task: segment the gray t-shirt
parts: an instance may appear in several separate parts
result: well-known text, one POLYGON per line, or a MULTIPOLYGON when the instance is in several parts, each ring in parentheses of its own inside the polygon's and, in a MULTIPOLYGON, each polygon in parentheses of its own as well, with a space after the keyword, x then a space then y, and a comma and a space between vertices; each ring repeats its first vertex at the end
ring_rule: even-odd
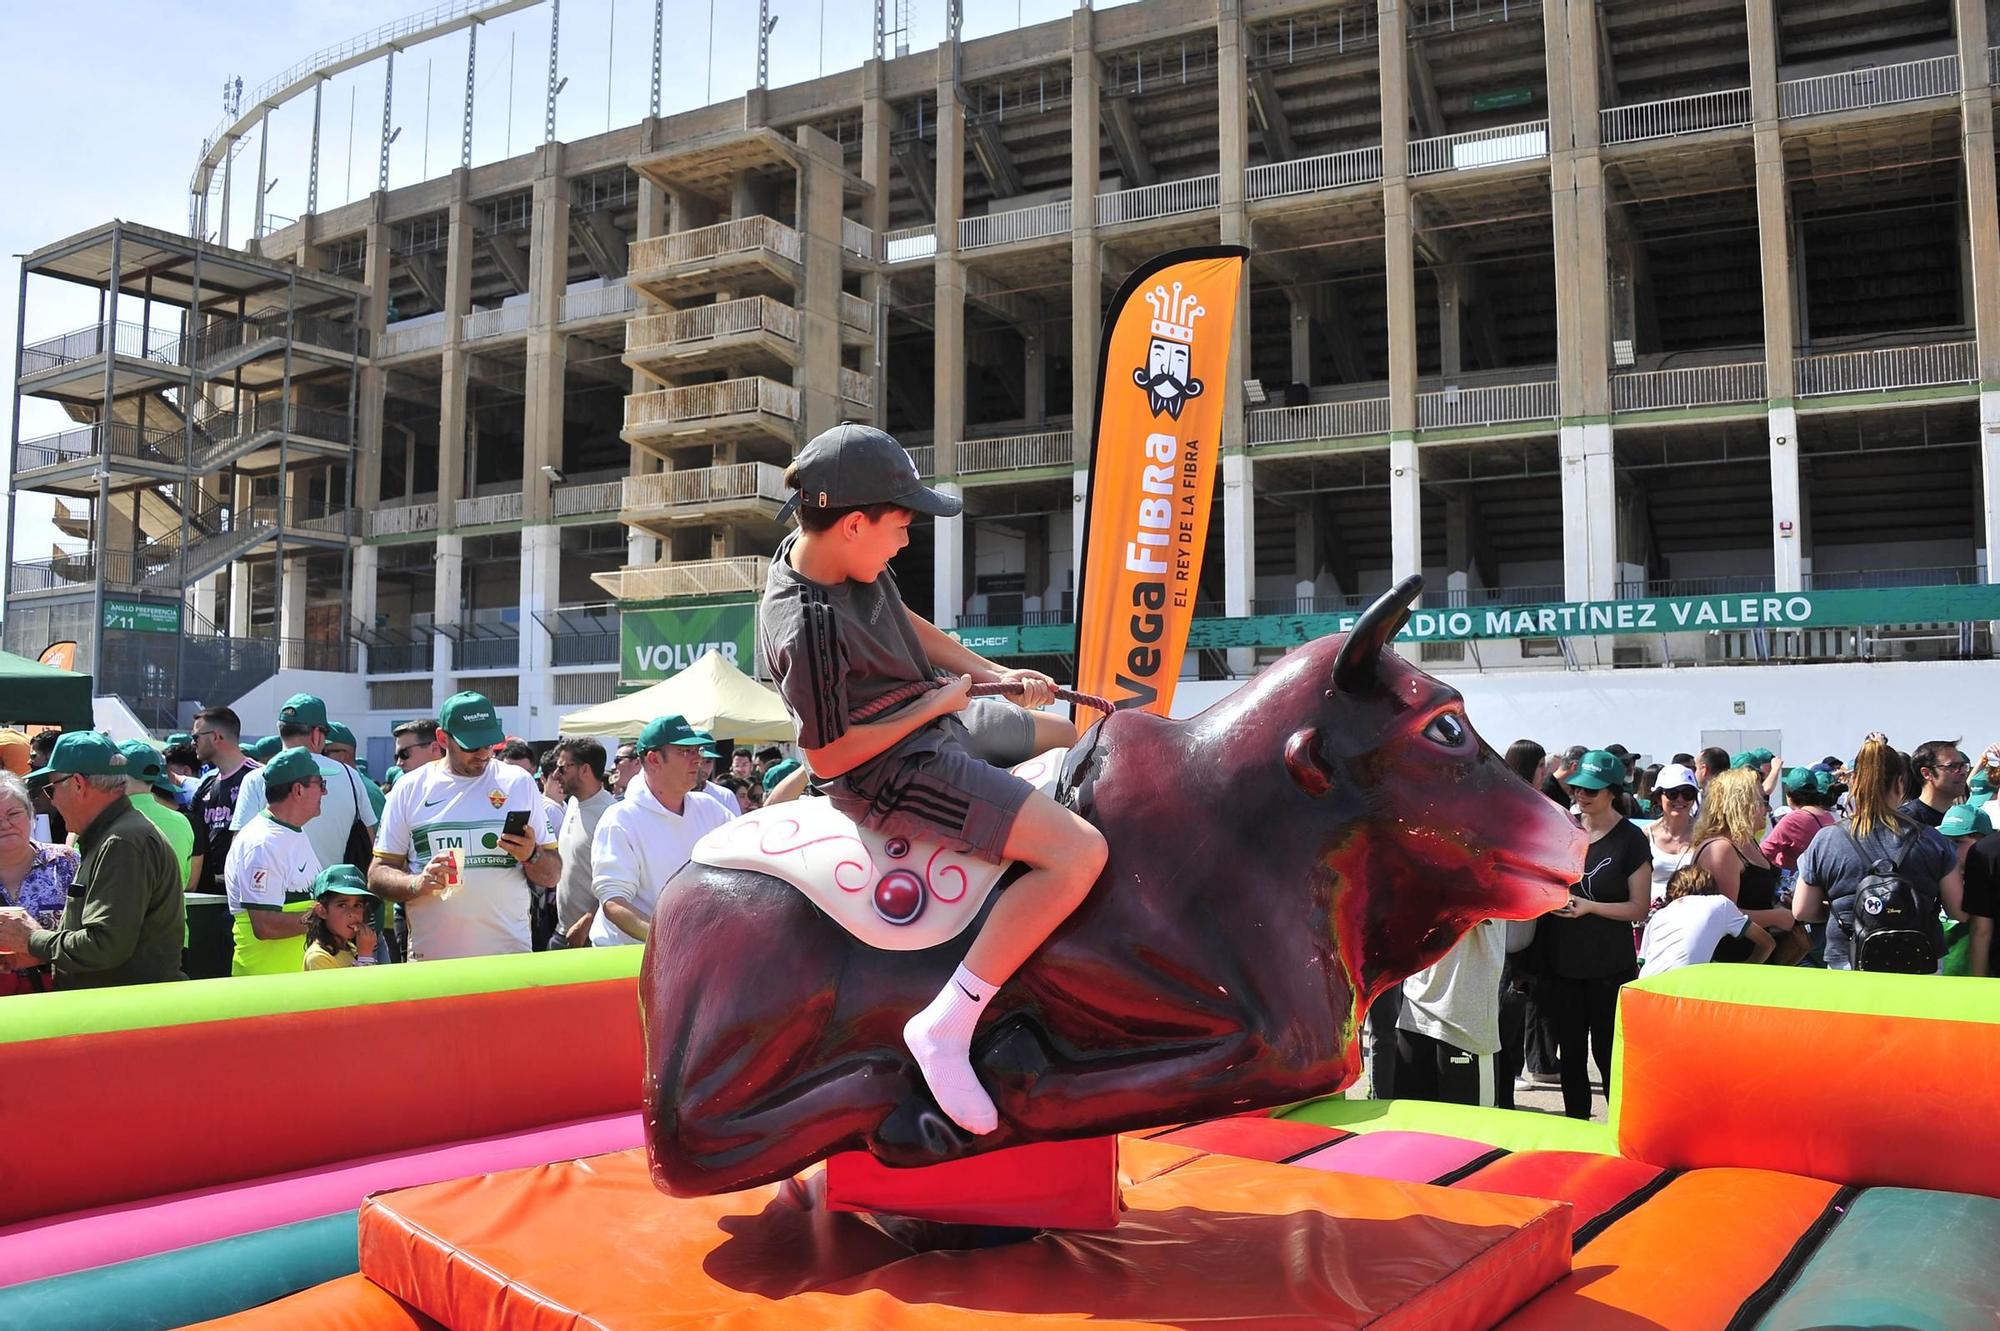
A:
POLYGON ((1942 929, 1936 918, 1940 881, 1957 867, 1954 846, 1934 829, 1906 824, 1901 830, 1879 829, 1857 839, 1849 834, 1848 824, 1839 824, 1819 830, 1798 864, 1798 878, 1822 890, 1829 904, 1824 958, 1829 969, 1852 969, 1852 959, 1845 926, 1862 879, 1872 872, 1877 862, 1895 863, 1902 876, 1915 887, 1921 900, 1928 900, 1932 942, 1943 955, 1942 929))
POLYGON ((617 802, 617 797, 607 786, 586 801, 573 797, 566 803, 558 837, 561 871, 556 896, 559 930, 566 932, 587 914, 596 909, 598 902, 592 890, 592 839, 602 815, 617 802))
POLYGON ((1499 985, 1508 947, 1508 921, 1487 920, 1473 926, 1443 958, 1406 979, 1402 985, 1403 1005, 1396 1024, 1401 1028, 1422 1034, 1474 1055, 1494 1055, 1500 1050, 1499 1013, 1499 985))

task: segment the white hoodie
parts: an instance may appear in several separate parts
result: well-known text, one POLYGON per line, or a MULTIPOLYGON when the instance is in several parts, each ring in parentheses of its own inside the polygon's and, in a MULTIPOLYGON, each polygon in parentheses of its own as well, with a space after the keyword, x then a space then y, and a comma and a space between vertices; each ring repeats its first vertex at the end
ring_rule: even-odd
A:
POLYGON ((642 776, 638 776, 624 797, 605 811, 592 838, 592 891, 600 905, 589 934, 592 946, 613 946, 640 942, 613 924, 602 908, 604 902, 622 898, 641 916, 650 920, 666 882, 688 861, 699 837, 729 821, 730 814, 720 803, 703 793, 691 792, 683 799, 683 813, 675 814, 662 805, 642 776))

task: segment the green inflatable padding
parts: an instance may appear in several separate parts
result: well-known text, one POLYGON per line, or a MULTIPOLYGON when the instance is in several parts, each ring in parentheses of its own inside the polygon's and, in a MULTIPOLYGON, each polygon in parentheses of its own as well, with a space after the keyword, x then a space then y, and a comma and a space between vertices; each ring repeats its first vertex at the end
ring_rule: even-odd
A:
POLYGON ((1928 1331, 1985 1331, 1994 1326, 1994 1311, 2000 1304, 2000 1200, 1974 1195, 1895 1188, 1874 1188, 1864 1191, 1756 1327, 1761 1331, 1805 1331, 1835 1327, 1924 1328, 1928 1331))
POLYGON ((568 949, 550 952, 264 976, 243 976, 116 988, 15 996, 0 1006, 0 1044, 345 1007, 361 1004, 420 1000, 475 993, 635 978, 645 951, 642 947, 568 949))
POLYGON ((1351 1100, 1335 1096, 1297 1104, 1279 1113, 1277 1117, 1342 1128, 1355 1133, 1389 1130, 1419 1131, 1483 1142, 1508 1151, 1564 1151, 1617 1155, 1615 1136, 1609 1124, 1573 1120, 1559 1115, 1412 1100, 1351 1100))
POLYGON ((1904 975, 1823 970, 1811 968, 1710 964, 1679 968, 1628 986, 1668 996, 1735 1004, 1847 1014, 2000 1024, 2000 1003, 1995 1003, 1991 981, 1969 977, 1904 975))
POLYGON ((353 1210, 61 1276, 0 1288, 0 1327, 56 1331, 159 1331, 226 1316, 358 1271, 358 1212, 353 1210))

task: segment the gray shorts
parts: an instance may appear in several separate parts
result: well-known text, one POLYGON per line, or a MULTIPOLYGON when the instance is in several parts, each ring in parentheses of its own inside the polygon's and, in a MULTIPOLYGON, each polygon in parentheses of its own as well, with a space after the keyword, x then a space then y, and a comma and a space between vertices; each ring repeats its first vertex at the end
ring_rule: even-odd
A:
POLYGON ((1034 788, 1005 769, 1034 756, 1034 721, 1030 712, 996 698, 976 698, 962 712, 939 720, 857 771, 827 784, 827 792, 837 808, 863 825, 891 836, 937 840, 995 863, 1004 861, 1004 848, 1018 814, 1034 788))

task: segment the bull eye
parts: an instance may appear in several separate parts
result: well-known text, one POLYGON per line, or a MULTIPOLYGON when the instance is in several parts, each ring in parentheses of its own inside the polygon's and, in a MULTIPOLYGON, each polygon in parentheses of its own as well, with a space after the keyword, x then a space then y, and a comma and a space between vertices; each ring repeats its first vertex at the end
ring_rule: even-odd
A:
POLYGON ((1424 730, 1424 736, 1444 748, 1455 750, 1463 747, 1469 737, 1469 729, 1462 717, 1453 712, 1444 712, 1435 717, 1424 730))

